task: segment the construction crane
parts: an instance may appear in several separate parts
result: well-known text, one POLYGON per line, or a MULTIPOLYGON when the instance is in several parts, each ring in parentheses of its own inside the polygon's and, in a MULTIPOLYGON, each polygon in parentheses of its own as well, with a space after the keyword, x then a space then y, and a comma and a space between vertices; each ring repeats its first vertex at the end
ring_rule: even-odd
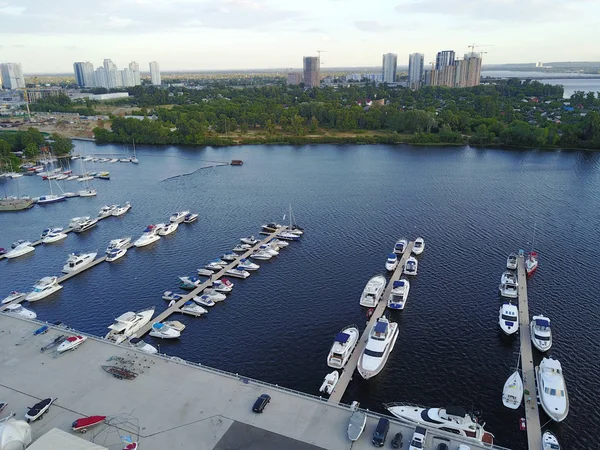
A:
POLYGON ((320 63, 321 66, 323 63, 322 61, 321 63, 321 53, 326 52, 328 51, 321 50, 317 50, 317 52, 319 56, 318 56, 320 63))
MULTIPOLYGON (((479 45, 474 43, 472 44, 467 47, 471 49, 471 53, 475 54, 475 48, 487 47, 491 47, 494 45, 483 44, 485 45, 479 45)), ((488 53, 486 52, 479 52, 482 53, 488 53)))

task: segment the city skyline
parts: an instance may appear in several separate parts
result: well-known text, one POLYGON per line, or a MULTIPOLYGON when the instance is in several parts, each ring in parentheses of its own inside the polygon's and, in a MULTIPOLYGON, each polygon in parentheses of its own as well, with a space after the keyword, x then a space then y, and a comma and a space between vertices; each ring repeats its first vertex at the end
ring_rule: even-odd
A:
POLYGON ((418 52, 426 55, 426 66, 441 47, 454 49, 459 54, 464 54, 472 43, 488 46, 485 61, 489 64, 571 60, 583 61, 600 60, 600 50, 594 44, 597 39, 593 22, 600 11, 600 4, 583 0, 574 0, 566 4, 551 0, 542 6, 537 0, 489 0, 484 4, 471 5, 463 0, 396 0, 392 3, 371 5, 365 10, 363 2, 334 0, 320 1, 312 0, 284 5, 274 0, 132 0, 120 2, 108 0, 100 10, 90 2, 69 2, 61 7, 60 13, 50 11, 38 0, 6 0, 0 4, 0 11, 6 19, 0 32, 0 43, 3 60, 20 62, 26 73, 65 73, 70 71, 73 61, 102 61, 109 52, 116 64, 124 67, 132 59, 144 61, 159 60, 163 70, 224 70, 268 68, 298 68, 297 61, 303 56, 322 50, 322 67, 379 66, 383 53, 396 53, 403 65, 409 54, 418 52), (198 40, 210 42, 211 46, 197 45, 198 40))

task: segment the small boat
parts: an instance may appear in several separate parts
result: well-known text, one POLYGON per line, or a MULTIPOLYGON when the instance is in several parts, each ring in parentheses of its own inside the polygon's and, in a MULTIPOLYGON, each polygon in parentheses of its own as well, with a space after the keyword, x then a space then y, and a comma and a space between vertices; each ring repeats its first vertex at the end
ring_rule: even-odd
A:
POLYGON ((517 254, 513 252, 514 253, 510 253, 507 259, 507 264, 506 262, 507 269, 512 270, 516 270, 518 265, 517 254))
POLYGON ((180 223, 176 222, 172 222, 159 229, 158 234, 161 236, 166 236, 171 234, 176 231, 180 223))
POLYGON ((109 160, 109 163, 115 163, 119 161, 119 159, 115 158, 113 158, 109 160))
POLYGON ((327 366, 337 369, 343 369, 347 363, 352 353, 358 342, 359 336, 359 331, 357 325, 349 325, 339 332, 334 338, 334 342, 328 355, 327 362, 327 366))
POLYGON ((549 431, 545 431, 542 436, 542 450, 560 450, 561 448, 557 438, 556 437, 553 433, 549 431))
POLYGON ((412 249, 412 253, 416 255, 420 255, 424 250, 425 244, 424 239, 420 237, 419 236, 416 240, 415 238, 414 244, 412 249))
POLYGON ((517 277, 513 272, 509 271, 505 271, 501 277, 501 281, 499 287, 499 291, 501 296, 509 298, 518 298, 518 281, 517 277))
POLYGON ((223 266, 217 262, 216 261, 212 261, 210 262, 204 266, 205 269, 213 271, 219 271, 223 269, 223 266))
POLYGON ((165 291, 163 294, 162 299, 167 301, 171 301, 173 300, 177 302, 183 299, 183 296, 174 292, 170 291, 165 291))
POLYGON ((539 399, 542 406, 547 415, 553 420, 559 422, 563 421, 567 417, 569 410, 569 401, 565 381, 561 364, 558 360, 544 357, 535 371, 539 399))
POLYGON ((385 269, 390 272, 393 272, 396 268, 397 267, 399 262, 396 253, 392 253, 388 255, 385 265, 385 269))
POLYGON ((368 308, 375 307, 379 301, 382 295, 386 285, 386 278, 382 275, 376 275, 369 280, 364 289, 361 296, 360 301, 360 305, 368 308))
POLYGON ((203 268, 199 269, 197 269, 197 271, 198 275, 203 276, 212 277, 214 274, 215 273, 211 270, 203 268))
POLYGON ((238 244, 237 246, 233 248, 233 251, 236 252, 245 252, 250 249, 252 248, 252 246, 248 244, 238 244))
POLYGON ((406 261, 404 268, 404 274, 406 275, 415 276, 417 275, 418 263, 417 259, 412 256, 410 256, 406 261))
POLYGON ((347 432, 349 440, 354 442, 358 440, 364 430, 366 423, 367 418, 366 414, 358 409, 359 404, 357 402, 353 402, 352 408, 353 410, 348 426, 347 432))
POLYGON ((537 269, 538 265, 538 257, 537 252, 532 251, 528 255, 525 261, 525 265, 526 271, 528 276, 532 275, 537 269))
POLYGON ((191 313, 197 315, 203 315, 208 313, 208 311, 199 305, 192 301, 188 301, 184 303, 185 304, 181 307, 181 311, 191 313))
POLYGON ((504 302, 500 308, 499 313, 499 325, 503 332, 507 335, 511 335, 517 332, 519 327, 518 320, 518 307, 509 302, 504 302))
POLYGON ((47 244, 57 242, 67 238, 67 234, 64 233, 62 228, 55 228, 57 229, 53 229, 46 234, 42 239, 42 243, 47 244))
POLYGON ((1 304, 7 304, 20 299, 26 296, 26 293, 23 293, 15 291, 11 291, 9 295, 3 299, 2 298, 1 304))
POLYGON ((58 284, 58 278, 55 276, 47 276, 49 277, 44 277, 37 281, 32 289, 34 290, 26 295, 25 300, 32 302, 40 300, 56 292, 62 288, 62 286, 58 284))
POLYGON ((243 161, 241 160, 231 160, 231 161, 230 165, 235 166, 239 166, 243 165, 243 161))
POLYGON ((72 192, 64 192, 64 195, 68 198, 78 197, 79 195, 78 193, 72 192))
POLYGON ((272 255, 266 251, 262 250, 258 250, 251 254, 250 257, 251 258, 259 260, 268 260, 272 258, 272 255))
POLYGON ((119 205, 111 212, 112 216, 120 216, 124 214, 129 211, 130 208, 131 210, 131 204, 127 201, 123 206, 119 205))
POLYGON ((108 327, 109 331, 105 337, 106 340, 112 341, 118 344, 125 341, 130 337, 135 335, 135 333, 149 323, 153 316, 156 308, 152 306, 143 309, 136 312, 130 311, 122 314, 118 317, 114 319, 114 323, 108 327))
POLYGON ((271 240, 270 243, 280 248, 284 248, 288 246, 289 246, 289 242, 275 238, 271 240))
POLYGON ((80 177, 77 175, 71 175, 66 178, 66 181, 71 181, 76 180, 80 177))
POLYGON ((548 351, 552 346, 552 335, 550 323, 550 319, 542 315, 534 316, 533 317, 530 323, 530 334, 532 342, 535 348, 542 352, 548 351))
POLYGON ((151 354, 157 354, 158 352, 157 348, 147 343, 141 339, 139 338, 133 338, 129 340, 129 343, 131 347, 146 353, 151 354))
POLYGON ((59 175, 55 178, 57 181, 64 180, 68 178, 68 175, 64 174, 60 174, 62 175, 59 175))
POLYGON ((282 225, 275 223, 269 223, 261 226, 262 230, 268 232, 276 232, 278 229, 283 227, 282 225))
POLYGON ((263 251, 271 255, 272 256, 278 256, 279 254, 279 249, 274 245, 268 244, 264 244, 259 246, 259 251, 263 251))
POLYGON ((244 279, 249 277, 250 275, 249 271, 242 270, 238 268, 232 268, 227 270, 226 270, 225 274, 233 277, 240 278, 244 279))
POLYGON ((105 180, 110 180, 110 173, 108 172, 101 172, 97 174, 96 177, 97 178, 105 180))
POLYGON ((49 343, 42 347, 40 349, 41 352, 44 352, 59 345, 66 339, 66 335, 59 335, 53 340, 49 343))
POLYGON ((186 325, 179 321, 175 320, 170 320, 172 321, 168 321, 162 322, 166 325, 180 332, 180 333, 185 330, 186 326, 186 325))
POLYGON ((35 421, 41 418, 48 410, 52 404, 58 398, 47 398, 42 400, 31 407, 28 407, 28 411, 24 416, 27 422, 35 421))
POLYGON ((5 313, 10 314, 16 315, 28 319, 34 319, 37 317, 36 313, 23 307, 22 305, 18 304, 11 303, 6 306, 5 313))
POLYGON ((221 279, 213 282, 212 288, 216 291, 219 292, 231 292, 234 286, 232 282, 225 278, 221 279))
POLYGON ((119 206, 117 205, 105 205, 103 206, 102 206, 98 214, 98 217, 107 217, 111 215, 114 210, 119 206))
POLYGON ((126 238, 115 239, 111 240, 106 250, 106 254, 107 253, 111 250, 116 249, 123 249, 127 247, 130 243, 131 241, 131 237, 124 237, 126 238))
POLYGON ((370 379, 380 373, 383 369, 396 342, 398 335, 398 324, 394 322, 390 322, 386 317, 380 317, 370 330, 366 346, 358 361, 357 368, 360 375, 366 380, 370 379))
POLYGON ((185 218, 189 213, 190 215, 190 211, 180 211, 182 212, 177 212, 170 216, 170 222, 173 223, 180 223, 184 222, 185 218))
POLYGON ((251 237, 244 237, 240 239, 241 242, 252 246, 256 245, 258 242, 258 240, 253 236, 249 236, 251 237))
POLYGON ((86 336, 77 335, 68 337, 57 347, 56 352, 60 354, 68 351, 73 350, 82 344, 87 340, 86 336))
POLYGON ((37 203, 41 205, 46 204, 54 203, 58 202, 63 201, 67 198, 65 195, 50 194, 48 195, 42 196, 38 199, 37 203))
POLYGON ((80 418, 76 420, 72 423, 71 427, 73 431, 77 431, 82 433, 86 433, 88 429, 96 425, 103 423, 107 416, 89 416, 91 417, 80 418))
POLYGON ((64 228, 60 227, 50 227, 52 228, 47 228, 43 230, 40 236, 40 240, 41 238, 42 240, 51 233, 56 232, 62 232, 64 228))
POLYGON ((155 225, 149 225, 144 231, 141 237, 137 239, 134 243, 134 247, 141 247, 149 245, 157 241, 161 238, 157 233, 155 225))
POLYGON ((222 260, 231 262, 232 261, 236 260, 238 257, 239 256, 235 253, 232 252, 224 254, 221 257, 222 260))
POLYGON ((502 397, 503 405, 511 409, 518 409, 522 401, 524 392, 522 379, 520 375, 517 369, 507 380, 504 385, 502 397))
POLYGON ((195 213, 188 213, 184 218, 184 223, 192 223, 196 221, 199 215, 195 213))
POLYGON ((199 278, 192 276, 182 276, 178 278, 181 280, 180 288, 191 290, 195 289, 203 283, 199 278))
POLYGON ((181 333, 173 328, 168 326, 163 323, 154 323, 152 326, 149 334, 151 336, 163 339, 174 339, 180 337, 181 333))
POLYGON ((78 227, 80 223, 85 222, 91 219, 91 217, 89 216, 84 216, 80 217, 75 217, 70 220, 69 225, 70 228, 74 228, 78 227))
POLYGON ((78 193, 80 197, 90 197, 95 196, 97 195, 97 191, 95 189, 91 188, 86 188, 86 189, 78 191, 77 193, 78 193))
POLYGON ((0 255, 3 255, 7 253, 9 251, 4 248, 0 248, 0 255))
POLYGON ((73 230, 74 232, 79 233, 86 231, 96 226, 98 219, 90 219, 80 222, 73 230))
POLYGON ((65 265, 63 266, 62 271, 64 273, 71 273, 79 271, 83 268, 88 266, 93 263, 98 253, 94 252, 86 253, 75 252, 70 254, 65 265))
POLYGON ((110 262, 114 262, 122 257, 127 253, 127 249, 125 248, 114 248, 106 252, 107 253, 106 257, 106 261, 110 262))
POLYGON ((119 162, 125 163, 129 163, 130 162, 130 158, 121 158, 120 157, 119 162))
POLYGON ((207 289, 203 291, 203 293, 202 297, 207 297, 215 303, 226 300, 226 295, 222 293, 218 292, 214 289, 207 289))
POLYGON ((401 279, 393 282, 393 288, 390 293, 389 297, 387 301, 387 307, 391 309, 404 309, 409 292, 410 288, 410 284, 408 280, 404 279, 401 279))
POLYGON ((394 253, 397 254, 403 254, 408 244, 408 242, 406 238, 401 238, 395 243, 394 248, 394 253))
POLYGON ((23 256, 34 251, 35 251, 35 247, 33 247, 29 241, 24 241, 15 246, 13 249, 5 253, 4 257, 8 259, 12 259, 23 256))
POLYGON ((331 395, 339 379, 339 373, 336 369, 330 373, 326 375, 324 381, 319 389, 320 393, 325 393, 331 395))
POLYGON ((282 239, 288 241, 298 241, 300 240, 300 236, 296 234, 289 231, 283 231, 280 233, 278 233, 276 237, 279 239, 282 239))
POLYGON ((240 260, 238 265, 237 268, 241 270, 250 271, 254 271, 259 269, 260 267, 259 265, 245 258, 244 258, 240 260))
MULTIPOLYGON (((207 295, 203 295, 201 296, 194 296, 192 299, 193 301, 202 306, 211 307, 215 305, 215 302, 207 295)), ((225 297, 222 293, 218 295, 223 295, 223 297, 225 297)))

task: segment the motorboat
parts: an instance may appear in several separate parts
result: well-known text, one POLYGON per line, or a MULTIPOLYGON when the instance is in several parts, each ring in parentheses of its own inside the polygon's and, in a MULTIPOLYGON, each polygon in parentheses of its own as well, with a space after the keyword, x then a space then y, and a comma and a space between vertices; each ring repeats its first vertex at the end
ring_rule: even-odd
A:
POLYGON ((415 239, 412 250, 412 253, 416 255, 420 255, 424 250, 425 244, 424 239, 420 237, 419 237, 415 239))
POLYGON ((40 300, 56 292, 62 288, 62 286, 58 284, 58 278, 55 276, 48 276, 42 278, 36 282, 33 288, 33 291, 27 294, 25 300, 32 302, 40 300))
POLYGON ((224 266, 215 261, 212 261, 210 262, 204 266, 205 269, 213 271, 218 271, 222 270, 224 266))
POLYGON ((553 433, 549 431, 545 431, 542 436, 542 450, 560 450, 561 448, 557 438, 556 437, 553 433))
POLYGON ((175 320, 164 321, 163 323, 168 326, 180 332, 180 333, 185 330, 186 326, 185 324, 179 321, 175 320))
POLYGON ((280 248, 284 248, 288 246, 289 246, 289 242, 279 239, 275 238, 271 240, 270 243, 280 248))
POLYGON ((358 361, 357 370, 362 377, 367 380, 379 374, 384 367, 390 354, 393 349, 398 336, 398 325, 394 322, 390 322, 386 317, 381 317, 371 328, 365 348, 358 361))
POLYGON ((201 269, 197 269, 197 271, 198 275, 202 276, 211 277, 214 275, 214 272, 211 270, 204 268, 199 268, 201 269))
POLYGON ((11 245, 11 249, 15 249, 18 246, 25 243, 28 243, 29 241, 23 239, 15 241, 11 245))
POLYGON ((251 254, 250 257, 251 258, 259 260, 268 260, 272 258, 271 254, 263 250, 258 250, 251 254))
POLYGON ((84 433, 90 428, 97 425, 104 423, 106 416, 90 416, 88 417, 80 418, 75 420, 71 425, 71 430, 79 432, 84 433))
POLYGON ((2 299, 1 304, 7 304, 20 299, 26 296, 26 293, 23 293, 15 291, 11 291, 9 295, 2 299))
POLYGON ((280 239, 288 241, 298 241, 300 240, 300 236, 296 234, 289 231, 282 231, 275 236, 279 239, 280 239))
POLYGON ((275 245, 271 243, 267 243, 259 246, 259 250, 261 250, 265 251, 273 256, 278 256, 279 254, 279 248, 275 245))
POLYGON ((397 267, 399 262, 396 253, 392 253, 388 255, 385 265, 385 269, 390 272, 393 272, 396 268, 397 267))
POLYGON ((195 289, 203 283, 200 279, 194 276, 182 276, 178 278, 181 280, 180 288, 191 290, 195 289))
POLYGON ((66 181, 71 181, 76 180, 80 177, 77 175, 71 175, 66 178, 66 181))
POLYGON ((159 234, 160 231, 166 227, 166 224, 164 223, 158 223, 154 225, 154 230, 155 234, 159 234))
POLYGON ((226 253, 221 256, 221 258, 222 260, 230 262, 235 260, 239 257, 238 256, 236 253, 230 252, 231 253, 226 253))
POLYGON ((259 269, 260 267, 259 265, 245 258, 242 259, 241 258, 237 267, 242 270, 249 271, 254 271, 259 269))
POLYGON ((507 270, 502 274, 500 283, 499 288, 501 295, 512 298, 516 298, 518 294, 518 279, 516 274, 512 271, 507 270), (512 295, 514 290, 514 296, 512 295))
POLYGON ((62 271, 64 273, 71 273, 76 272, 89 265, 93 262, 97 255, 96 252, 85 253, 75 252, 70 254, 65 265, 63 266, 62 271))
POLYGON ((161 238, 157 233, 154 225, 149 225, 144 231, 141 237, 137 239, 134 243, 134 247, 141 247, 149 245, 157 241, 161 238))
POLYGON ((98 219, 90 219, 80 222, 73 230, 74 232, 79 233, 86 231, 96 226, 98 219))
POLYGON ((226 300, 226 295, 222 293, 218 292, 214 289, 204 289, 202 297, 207 297, 215 303, 226 300))
POLYGON ((226 270, 225 274, 232 277, 245 279, 249 277, 250 273, 247 271, 237 268, 232 268, 227 270, 226 270))
POLYGON ((78 191, 79 196, 82 197, 90 197, 95 196, 97 195, 97 191, 95 189, 91 188, 88 188, 78 191))
POLYGON ((183 299, 183 296, 172 291, 165 291, 163 294, 162 299, 168 301, 179 301, 183 299))
POLYGON ((401 279, 393 282, 393 287, 388 298, 387 303, 387 307, 391 309, 404 309, 409 292, 410 288, 410 282, 405 279, 401 279))
POLYGON ((412 256, 410 256, 406 261, 404 268, 404 274, 406 275, 415 276, 417 275, 418 263, 417 259, 412 256))
POLYGON ((395 243, 394 248, 394 253, 397 254, 403 254, 408 245, 408 242, 406 238, 401 238, 395 243))
POLYGON ((208 313, 208 311, 199 305, 192 301, 188 301, 184 303, 185 304, 181 307, 181 311, 191 313, 195 315, 203 315, 208 313))
POLYGON ((359 404, 357 402, 353 402, 352 407, 353 412, 349 421, 347 432, 348 437, 350 441, 357 441, 360 436, 364 430, 366 423, 367 417, 366 413, 358 409, 359 404))
POLYGON ((508 255, 507 261, 506 265, 508 270, 516 270, 518 266, 518 259, 517 254, 513 252, 508 255))
POLYGON ((83 222, 89 221, 92 218, 89 216, 84 216, 80 217, 73 217, 69 223, 69 227, 71 228, 75 228, 77 227, 83 222))
POLYGON ((74 192, 64 192, 64 195, 68 198, 78 197, 79 195, 78 193, 74 192))
POLYGON ((448 406, 445 408, 427 408, 410 404, 394 403, 388 403, 383 406, 394 416, 406 421, 429 428, 441 429, 482 443, 492 445, 494 439, 494 435, 484 430, 485 423, 482 424, 474 414, 465 410, 464 408, 456 406, 448 406))
POLYGON ((105 172, 101 172, 96 175, 96 178, 104 180, 110 180, 110 173, 106 171, 105 172))
POLYGON ((151 336, 163 339, 172 339, 179 338, 181 334, 180 332, 169 326, 159 322, 152 325, 149 335, 151 336))
POLYGON ((180 211, 182 212, 177 212, 170 216, 170 222, 173 223, 180 223, 184 222, 185 218, 189 213, 190 215, 190 211, 180 211))
POLYGON ((339 379, 339 371, 335 370, 328 374, 327 374, 320 388, 319 387, 319 392, 331 395, 339 379))
MULTIPOLYGON (((207 295, 203 295, 201 296, 194 296, 192 299, 193 301, 202 306, 211 307, 215 305, 215 302, 207 295)), ((221 294, 219 294, 223 296, 225 295, 221 294)))
POLYGON ((30 310, 25 308, 22 305, 13 303, 8 305, 4 311, 5 313, 10 314, 16 315, 28 319, 34 319, 38 316, 36 313, 30 310))
POLYGON ((520 407, 523 397, 524 392, 523 383, 522 379, 518 370, 516 370, 506 381, 504 385, 502 397, 503 405, 511 409, 517 409, 520 407))
POLYGON ((120 216, 124 214, 129 211, 130 208, 131 210, 131 205, 128 201, 123 205, 117 205, 117 207, 111 212, 112 216, 120 216))
POLYGON ((530 334, 532 342, 535 348, 542 352, 548 351, 552 345, 552 335, 550 323, 550 319, 542 315, 534 316, 533 317, 530 323, 530 334))
POLYGON ((127 248, 114 248, 106 252, 107 253, 106 257, 106 261, 111 262, 115 261, 119 259, 124 256, 127 252, 127 248))
POLYGON ((251 237, 244 237, 240 239, 241 242, 252 246, 256 245, 258 242, 258 240, 253 236, 249 236, 251 237))
POLYGON ((109 160, 109 163, 115 163, 119 161, 119 159, 115 158, 113 158, 109 160))
POLYGON ((233 248, 233 251, 236 252, 245 252, 250 249, 252 248, 252 246, 248 244, 238 244, 237 246, 233 248))
POLYGON ((63 201, 67 198, 64 194, 58 195, 60 194, 50 194, 43 196, 39 197, 37 203, 41 205, 46 204, 54 203, 58 202, 63 201))
POLYGON ((510 302, 504 302, 500 308, 499 313, 499 325, 503 332, 507 335, 511 335, 517 332, 519 327, 518 311, 518 307, 510 302))
POLYGON ((78 335, 73 336, 69 336, 55 349, 58 354, 73 350, 78 347, 82 344, 87 340, 87 336, 78 335))
POLYGON ((192 223, 196 221, 199 215, 195 213, 188 213, 184 218, 184 223, 192 223))
POLYGON ((273 233, 271 232, 276 232, 278 229, 283 227, 282 225, 275 223, 269 223, 262 225, 262 227, 261 227, 263 231, 273 233))
POLYGON ((112 212, 119 206, 117 205, 105 205, 103 206, 102 206, 98 214, 98 217, 106 217, 112 215, 112 212))
POLYGON ((558 360, 544 357, 535 371, 536 375, 539 400, 546 414, 553 420, 559 422, 563 421, 567 417, 569 410, 569 401, 564 378, 562 367, 558 360))
MULTIPOLYGON (((33 407, 28 407, 28 411, 24 416, 28 424, 29 422, 35 421, 41 418, 49 409, 56 399, 57 398, 46 398, 37 403, 33 407)), ((19 448, 18 446, 14 448, 19 448)))
POLYGON ((35 251, 35 247, 31 245, 31 242, 25 241, 15 246, 12 250, 5 253, 4 257, 8 259, 12 259, 23 256, 34 251, 35 251))
POLYGON ((106 250, 106 254, 107 253, 111 250, 116 249, 125 249, 129 245, 131 241, 131 237, 123 237, 125 238, 115 239, 111 240, 106 250))
POLYGON ((130 160, 130 158, 121 158, 120 157, 119 162, 126 163, 132 162, 130 160))
POLYGON ((141 310, 137 312, 130 311, 122 314, 114 320, 114 323, 109 326, 109 331, 105 337, 105 338, 118 344, 126 340, 147 324, 149 323, 153 316, 156 308, 153 306, 141 310))
POLYGON ((528 276, 532 275, 537 270, 538 264, 538 256, 537 252, 533 251, 528 254, 528 255, 525 261, 525 266, 526 272, 528 276))
POLYGON ((359 336, 359 331, 357 325, 349 325, 343 329, 335 336, 333 344, 327 358, 327 366, 337 369, 343 369, 347 363, 352 353, 358 342, 359 336))
POLYGON ((159 229, 158 234, 161 236, 166 236, 176 231, 180 223, 176 222, 172 222, 159 229))
MULTIPOLYGON (((0 447, 3 450, 10 450, 15 449, 19 450, 27 448, 32 441, 32 433, 31 426, 24 420, 16 420, 12 414, 0 420, 0 447)), ((5 402, 3 406, 7 406, 5 402)), ((0 408, 0 412, 2 412, 2 408, 0 408)))
POLYGON ((384 291, 386 284, 386 278, 382 275, 376 275, 369 280, 364 289, 360 298, 360 305, 366 307, 371 308, 376 306, 380 299, 384 291))
POLYGON ((234 284, 226 278, 221 279, 213 282, 212 288, 216 291, 219 292, 223 292, 227 293, 232 291, 234 284))
POLYGON ((67 234, 63 232, 63 228, 55 228, 57 229, 53 229, 46 234, 42 239, 42 243, 47 244, 57 242, 67 238, 67 234))
POLYGON ((141 339, 139 338, 131 338, 129 341, 130 346, 145 353, 152 354, 157 354, 158 352, 157 348, 147 343, 141 339))
POLYGON ((40 240, 41 238, 42 240, 51 233, 56 233, 64 231, 62 227, 50 227, 52 228, 47 228, 43 230, 40 236, 40 240))

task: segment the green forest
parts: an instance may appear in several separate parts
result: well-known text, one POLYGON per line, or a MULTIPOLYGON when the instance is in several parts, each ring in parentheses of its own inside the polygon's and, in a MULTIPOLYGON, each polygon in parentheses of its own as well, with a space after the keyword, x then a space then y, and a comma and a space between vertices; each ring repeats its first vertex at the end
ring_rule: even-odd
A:
POLYGON ((47 142, 45 135, 35 128, 30 128, 26 131, 0 131, 0 167, 4 168, 11 168, 16 171, 23 161, 12 152, 22 151, 25 158, 29 160, 36 160, 41 152, 41 148, 48 147, 55 156, 62 156, 70 153, 74 146, 70 139, 59 134, 53 133, 47 142))

